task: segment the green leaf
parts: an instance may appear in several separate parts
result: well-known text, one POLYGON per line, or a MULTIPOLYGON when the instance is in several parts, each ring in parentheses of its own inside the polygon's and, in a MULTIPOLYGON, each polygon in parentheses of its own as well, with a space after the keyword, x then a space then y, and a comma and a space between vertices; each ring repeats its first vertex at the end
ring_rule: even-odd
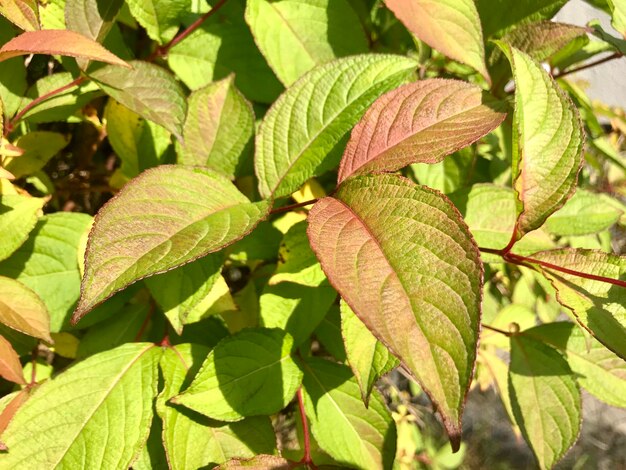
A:
POLYGON ((251 105, 234 86, 234 75, 193 92, 188 99, 189 108, 183 131, 184 143, 177 144, 178 163, 188 165, 195 165, 206 166, 233 178, 243 162, 241 156, 253 136, 255 116, 251 105))
POLYGON ((93 72, 90 76, 104 92, 137 114, 162 126, 176 136, 180 141, 187 108, 183 90, 172 74, 160 67, 144 61, 130 61, 131 69, 115 66, 105 66, 93 72))
POLYGON ((252 203, 244 196, 224 177, 210 169, 163 165, 146 171, 130 182, 100 210, 90 233, 80 300, 73 318, 74 323, 97 305, 118 291, 140 279, 169 270, 221 249, 248 234, 268 212, 269 204, 265 202, 252 203))
POLYGON ((65 9, 66 0, 48 0, 45 2, 39 2, 39 7, 40 21, 42 29, 51 30, 58 30, 66 28, 64 11, 65 9))
MULTIPOLYGON (((26 74, 26 68, 24 65, 23 58, 17 57, 6 61, 0 62, 0 96, 3 102, 4 108, 4 115, 7 119, 13 116, 19 107, 23 95, 27 87, 26 74)), ((4 44, 14 36, 14 30, 9 23, 2 17, 0 17, 0 44, 4 44)))
POLYGON ((577 236, 598 233, 607 229, 617 222, 624 213, 623 211, 619 210, 608 195, 590 192, 579 188, 569 201, 558 211, 549 217, 546 221, 546 226, 547 230, 555 235, 562 236, 577 236))
POLYGON ((575 39, 582 36, 586 36, 587 30, 578 26, 550 21, 540 21, 522 25, 506 34, 502 40, 515 48, 527 54, 534 60, 538 62, 543 62, 575 39))
POLYGON ((4 16, 10 21, 16 25, 21 29, 27 31, 31 31, 40 29, 38 14, 38 4, 37 0, 0 0, 0 14, 4 16))
POLYGON ((529 336, 541 341, 563 352, 571 369, 577 376, 577 380, 580 385, 596 397, 612 406, 626 408, 626 362, 608 350, 599 342, 585 334, 584 330, 569 322, 556 322, 534 328, 525 332, 529 336))
POLYGON ((191 91, 201 88, 214 81, 225 78, 233 72, 235 75, 235 84, 249 100, 272 104, 283 88, 261 54, 255 43, 249 28, 244 19, 245 0, 230 0, 220 8, 219 14, 212 16, 184 40, 172 47, 168 54, 168 65, 191 91))
POLYGON ((249 468, 257 470, 289 470, 292 466, 292 462, 281 457, 270 455, 258 455, 250 459, 238 458, 234 458, 216 468, 216 470, 237 470, 249 468))
POLYGON ((50 319, 46 306, 36 293, 20 282, 11 278, 0 276, 0 322, 22 333, 42 339, 49 343, 53 343, 50 335, 50 319))
POLYGON ((398 366, 399 362, 381 342, 377 340, 350 308, 345 301, 341 301, 341 318, 342 334, 347 355, 347 359, 359 385, 363 401, 367 405, 374 386, 378 379, 398 366))
POLYGON ((28 235, 35 226, 39 215, 42 211, 43 207, 47 201, 45 198, 36 198, 17 194, 13 195, 9 194, 0 194, 0 233, 2 233, 2 240, 0 244, 0 261, 6 259, 20 247, 26 240, 28 235))
POLYGON ((581 394, 571 370, 563 357, 553 349, 523 334, 511 336, 511 357, 509 369, 509 391, 515 419, 538 461, 541 468, 552 468, 565 454, 578 438, 582 419, 581 394))
POLYGON ((44 167, 48 161, 69 144, 69 136, 54 132, 46 131, 34 131, 20 137, 15 144, 25 152, 21 156, 12 158, 5 161, 4 167, 9 171, 17 178, 19 178, 33 174, 44 167))
POLYGON ((224 339, 210 353, 188 389, 171 400, 172 403, 181 404, 208 417, 225 421, 238 421, 247 416, 264 415, 276 413, 286 406, 294 396, 302 380, 302 372, 291 357, 292 338, 283 331, 276 329, 247 329, 224 339))
POLYGON ((82 462, 87 462, 97 468, 128 468, 144 444, 148 436, 153 413, 153 400, 157 393, 158 365, 161 349, 146 343, 132 343, 91 357, 41 385, 18 411, 3 435, 3 440, 10 451, 2 456, 2 465, 9 468, 74 468, 82 462))
POLYGON ((275 435, 269 417, 265 416, 253 417, 234 423, 217 422, 180 407, 166 402, 186 387, 197 372, 210 349, 194 344, 180 344, 164 351, 160 364, 164 382, 164 387, 157 399, 156 409, 163 422, 163 437, 168 459, 172 468, 200 468, 213 464, 221 464, 234 457, 251 458, 258 454, 271 454, 276 450, 275 435))
MULTIPOLYGON (((605 282, 584 278, 555 270, 547 266, 539 266, 540 270, 551 282, 557 292, 557 301, 572 311, 578 322, 598 340, 617 355, 626 360, 626 288, 605 282)), ((594 250, 574 249, 561 249, 536 253, 531 258, 556 266, 564 267, 569 270, 622 281, 626 280, 626 256, 619 256, 594 250)))
POLYGON ((421 163, 409 165, 417 181, 421 184, 437 190, 445 194, 449 194, 467 185, 472 176, 472 171, 476 161, 474 148, 470 147, 454 153, 438 163, 432 164, 421 163))
POLYGON ((261 51, 278 77, 285 86, 290 86, 303 75, 316 66, 336 58, 368 52, 368 44, 359 19, 347 0, 248 0, 246 9, 245 18, 261 51))
POLYGON ((550 19, 555 15, 568 0, 526 0, 522 1, 502 0, 476 0, 476 5, 482 25, 484 37, 489 38, 493 36, 500 36, 511 28, 535 21, 550 19))
POLYGON ((26 385, 26 381, 24 377, 22 366, 18 355, 13 348, 10 342, 6 340, 3 336, 0 336, 0 376, 6 380, 18 384, 26 385))
POLYGON ((460 421, 467 391, 470 385, 476 356, 482 288, 483 269, 478 250, 472 237, 458 212, 446 197, 435 191, 394 175, 377 175, 351 178, 341 185, 334 196, 321 199, 310 211, 308 233, 311 245, 331 283, 366 326, 405 366, 429 394, 440 412, 454 447, 458 449, 461 429, 460 421))
POLYGON ((606 0, 609 7, 611 11, 612 20, 611 24, 626 40, 626 1, 622 0, 606 0))
POLYGON ((442 79, 428 79, 408 84, 387 93, 375 101, 352 132, 340 165, 338 179, 339 184, 351 175, 375 172, 394 171, 413 163, 438 163, 448 155, 470 145, 499 126, 507 114, 498 111, 501 106, 478 87, 462 81, 442 79))
POLYGON ((341 59, 316 67, 290 88, 274 103, 263 120, 256 141, 255 165, 259 183, 259 191, 264 198, 286 196, 295 191, 310 178, 332 168, 337 163, 331 152, 379 95, 398 86, 412 75, 417 63, 410 59, 391 55, 364 55, 341 59))
POLYGON ((65 9, 65 16, 67 29, 77 32, 98 42, 102 42, 110 30, 117 15, 123 3, 123 0, 66 0, 65 9))
POLYGON ((519 240, 527 233, 540 227, 550 215, 560 208, 575 192, 578 175, 583 163, 583 147, 584 135, 578 111, 567 95, 562 91, 546 71, 526 54, 504 43, 498 43, 507 56, 511 64, 516 85, 516 98, 513 128, 513 170, 514 187, 518 196, 517 208, 518 218, 514 235, 514 240, 519 240))
POLYGON ((485 63, 485 55, 483 37, 479 15, 473 0, 446 0, 442 1, 424 0, 385 0, 386 5, 407 28, 413 34, 433 48, 454 60, 469 65, 480 73, 489 83, 490 79, 485 63))
POLYGON ((320 323, 314 333, 315 337, 319 340, 323 347, 336 359, 340 362, 346 362, 347 358, 343 341, 341 329, 341 325, 340 310, 338 305, 333 304, 320 323))
POLYGON ((39 296, 46 306, 50 316, 50 330, 57 333, 67 324, 68 318, 79 296, 80 276, 77 259, 78 244, 83 233, 91 223, 92 217, 86 214, 65 212, 59 212, 41 217, 35 228, 30 234, 28 240, 7 259, 0 263, 0 275, 16 279, 31 289, 39 296))
POLYGON ((38 30, 25 32, 6 43, 0 49, 0 61, 21 55, 38 54, 60 55, 94 60, 120 66, 125 68, 130 67, 127 63, 93 40, 76 32, 67 30, 38 30))
POLYGON ((145 28, 149 37, 160 44, 164 44, 173 39, 179 28, 181 16, 188 9, 187 0, 126 0, 130 11, 139 24, 145 28))
POLYGON ((145 281, 152 295, 162 309, 177 333, 181 334, 185 324, 190 317, 195 319, 204 317, 216 300, 212 294, 213 289, 220 275, 224 259, 222 253, 214 253, 172 270, 149 278, 145 281))
POLYGON ((310 423, 312 433, 320 447, 340 463, 363 469, 392 469, 396 444, 396 431, 394 423, 382 397, 376 391, 372 395, 367 409, 362 401, 359 387, 349 368, 343 365, 318 358, 309 358, 303 364, 304 371, 303 386, 305 410, 310 423))

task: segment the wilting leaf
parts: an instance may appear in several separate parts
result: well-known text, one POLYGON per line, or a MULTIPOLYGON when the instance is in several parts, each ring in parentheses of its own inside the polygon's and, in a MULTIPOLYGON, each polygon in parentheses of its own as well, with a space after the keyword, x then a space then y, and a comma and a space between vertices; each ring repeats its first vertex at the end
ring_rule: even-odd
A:
POLYGON ((487 95, 478 87, 462 81, 439 79, 430 79, 411 83, 387 93, 374 102, 352 133, 341 162, 338 179, 339 183, 354 174, 397 170, 412 163, 437 163, 452 153, 473 143, 496 128, 507 115, 499 110, 498 103, 487 95))
POLYGON ((0 376, 9 381, 19 384, 26 384, 24 377, 21 363, 17 354, 11 345, 12 344, 2 336, 0 336, 0 376))
POLYGON ((145 28, 148 35, 151 39, 163 44, 173 39, 178 31, 182 14, 188 9, 188 2, 185 0, 126 0, 130 11, 139 24, 145 28))
POLYGON ((389 7, 410 32, 435 49, 454 60, 467 64, 482 74, 486 80, 490 80, 485 63, 485 55, 482 30, 477 10, 473 0, 447 0, 443 1, 423 0, 385 0, 385 4, 389 7))
POLYGON ((347 303, 368 328, 407 368, 430 395, 441 414, 454 447, 458 448, 460 440, 460 422, 466 394, 471 381, 476 354, 482 292, 482 265, 476 245, 460 215, 444 195, 394 175, 353 177, 343 183, 334 196, 321 199, 310 211, 308 232, 312 247, 330 281, 347 303))
POLYGON ((256 142, 255 165, 259 183, 259 191, 264 198, 286 196, 295 191, 310 178, 332 168, 337 162, 331 152, 372 103, 383 93, 400 85, 413 73, 418 64, 411 59, 390 55, 364 55, 340 59, 315 68, 282 95, 269 110, 260 127, 256 142))
POLYGON ((182 128, 186 112, 186 101, 182 88, 173 75, 161 67, 142 61, 130 61, 131 69, 115 66, 106 66, 97 70, 90 75, 102 89, 107 94, 137 114, 162 126, 180 139, 182 135, 182 128))
POLYGON ((212 350, 188 389, 173 399, 172 403, 181 404, 211 418, 223 421, 238 421, 247 416, 251 416, 276 413, 287 405, 292 399, 301 383, 302 373, 291 356, 292 338, 280 329, 247 329, 224 339, 212 350))
POLYGON ((65 12, 66 24, 68 29, 79 33, 98 42, 102 42, 111 28, 116 16, 123 4, 123 0, 66 0, 65 7, 65 12))
POLYGON ((36 337, 40 338, 50 343, 52 342, 50 335, 50 319, 45 305, 35 292, 16 280, 2 276, 0 276, 0 322, 20 332, 36 337))
POLYGON ((524 437, 535 454, 541 468, 552 468, 575 442, 579 435, 582 416, 581 395, 574 376, 567 363, 559 353, 542 343, 523 334, 511 336, 511 359, 509 369, 509 391, 514 415, 524 437))
POLYGON ((127 469, 147 439, 153 414, 153 400, 157 393, 158 363, 162 350, 148 343, 132 343, 94 356, 81 362, 54 378, 43 383, 18 411, 3 435, 3 439, 10 451, 2 456, 2 465, 8 468, 19 468, 25 465, 35 468, 74 468, 76 463, 86 461, 98 468, 114 467, 127 469))
POLYGON ((515 110, 513 128, 513 154, 512 171, 515 189, 518 195, 517 210, 518 218, 514 235, 515 240, 519 240, 527 233, 540 227, 550 215, 560 208, 575 193, 578 174, 583 162, 583 132, 578 111, 571 101, 542 67, 527 55, 504 43, 498 43, 511 63, 516 85, 515 110))
POLYGON ((74 31, 62 30, 39 30, 25 32, 6 43, 0 49, 0 61, 21 55, 38 54, 60 55, 90 59, 129 68, 127 63, 106 49, 98 43, 74 31))
POLYGON ((549 21, 541 21, 523 25, 506 34, 502 39, 513 47, 527 54, 534 60, 538 62, 544 61, 575 39, 581 36, 585 36, 587 32, 586 28, 568 24, 549 21))
POLYGON ((0 0, 0 14, 4 16, 10 21, 25 31, 31 31, 40 29, 38 14, 38 4, 37 0, 0 0))
POLYGON ((359 19, 347 0, 248 0, 246 10, 246 20, 261 51, 276 74, 285 86, 290 86, 305 73, 316 66, 336 58, 368 52, 368 45, 359 19))
POLYGON ((267 202, 252 203, 236 189, 234 185, 224 177, 209 169, 163 165, 146 171, 130 182, 110 201, 99 211, 89 237, 83 282, 81 288, 81 297, 73 318, 75 322, 97 305, 118 291, 140 279, 169 270, 227 246, 250 232, 265 215, 269 207, 267 202))
POLYGON ((7 258, 25 242, 30 232, 34 228, 42 208, 46 202, 46 198, 37 198, 19 195, 2 194, 0 197, 0 233, 2 233, 2 240, 0 244, 0 261, 7 258))
POLYGON ((252 137, 254 132, 254 113, 250 104, 234 86, 234 78, 232 75, 225 79, 192 92, 188 99, 189 108, 183 131, 184 143, 178 144, 178 164, 207 166, 233 178, 243 162, 241 160, 242 153, 252 137))

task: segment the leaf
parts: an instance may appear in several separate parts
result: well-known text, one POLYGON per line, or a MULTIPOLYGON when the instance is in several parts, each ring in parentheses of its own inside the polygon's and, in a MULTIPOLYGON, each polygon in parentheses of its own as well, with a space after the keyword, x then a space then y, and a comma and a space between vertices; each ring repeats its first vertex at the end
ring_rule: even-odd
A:
POLYGON ((581 395, 571 370, 561 355, 551 348, 525 335, 511 336, 511 359, 509 369, 509 389, 514 415, 525 439, 529 444, 539 463, 540 468, 552 468, 565 454, 578 438, 582 418, 581 395))
POLYGON ((498 44, 510 60, 516 85, 516 98, 513 128, 513 171, 514 187, 518 196, 517 208, 518 218, 514 235, 514 240, 519 240, 527 233, 540 227, 550 215, 563 206, 575 192, 578 175, 583 163, 583 146, 584 136, 578 111, 570 100, 544 69, 527 55, 503 42, 498 44))
POLYGON ((65 16, 67 29, 77 32, 97 42, 102 42, 110 30, 117 15, 123 4, 123 0, 66 0, 65 5, 65 16))
POLYGON ((26 381, 24 377, 21 363, 17 354, 11 345, 12 344, 2 336, 0 336, 0 376, 7 380, 17 384, 25 385, 26 381))
POLYGON ((370 395, 378 379, 398 366, 399 362, 380 341, 378 341, 344 301, 341 301, 341 318, 342 334, 349 364, 357 380, 364 403, 368 405, 370 395))
POLYGON ((409 78, 418 64, 411 59, 390 55, 364 55, 341 59, 316 67, 305 75, 279 98, 265 115, 256 139, 255 165, 260 194, 265 198, 287 196, 296 190, 310 178, 332 168, 337 161, 330 153, 380 94, 396 87, 409 78))
MULTIPOLYGON (((626 288, 593 279, 588 279, 554 270, 547 266, 539 266, 540 270, 551 282, 557 292, 557 301, 572 311, 577 321, 599 341, 616 354, 626 361, 626 288)), ((598 251, 571 248, 540 252, 533 255, 533 259, 556 266, 562 266, 572 271, 619 280, 626 281, 626 256, 619 256, 598 251)))
POLYGON ((626 40, 626 2, 623 0, 605 0, 611 11, 612 20, 611 24, 626 40))
POLYGON ((255 116, 251 105, 234 86, 234 75, 225 79, 208 85, 191 93, 188 99, 189 108, 183 131, 184 142, 177 145, 178 163, 188 165, 195 165, 206 166, 222 173, 229 177, 234 178, 243 163, 241 157, 244 150, 249 143, 254 133, 254 126, 255 116))
POLYGON ((15 194, 0 194, 0 231, 3 235, 0 245, 0 261, 6 259, 22 245, 35 225, 44 205, 48 201, 44 198, 37 198, 15 194))
POLYGON ((499 126, 507 114, 498 111, 498 104, 478 87, 462 81, 442 79, 428 79, 408 84, 387 93, 375 101, 352 132, 340 165, 338 179, 339 184, 351 175, 387 171, 394 171, 413 163, 437 163, 454 152, 470 145, 499 126))
POLYGON ((43 30, 61 30, 66 28, 64 10, 65 12, 65 6, 66 0, 47 0, 46 3, 39 1, 39 6, 40 22, 43 30))
POLYGON ((180 139, 186 112, 186 103, 182 88, 173 75, 161 67, 142 61, 130 61, 131 69, 115 66, 105 66, 93 72, 90 76, 104 92, 120 103, 141 116, 162 126, 180 139))
POLYGON ((292 462, 280 457, 269 455, 258 455, 250 459, 239 458, 232 459, 216 468, 216 470, 237 470, 245 468, 252 468, 256 470, 289 470, 292 466, 292 462))
POLYGON ((368 45, 359 19, 347 0, 249 0, 247 4, 245 18, 261 51, 280 80, 287 87, 291 85, 303 75, 316 66, 336 58, 368 52, 368 45))
POLYGON ((98 468, 128 468, 148 437, 152 415, 153 400, 157 393, 158 365, 161 349, 149 343, 132 343, 94 356, 77 364, 54 378, 42 384, 16 414, 3 435, 3 439, 10 451, 2 456, 3 465, 7 468, 19 468, 25 465, 34 468, 72 468, 79 462, 88 462, 98 468))
POLYGON ((38 14, 38 2, 35 0, 0 0, 0 14, 4 16, 13 23, 23 30, 28 31, 39 30, 40 28, 38 14))
POLYGON ((4 167, 13 174, 17 179, 34 173, 42 169, 47 163, 52 158, 68 145, 70 137, 56 132, 44 131, 34 131, 22 136, 17 140, 16 145, 24 151, 22 155, 14 158, 6 159, 4 167))
POLYGON ((124 61, 106 49, 98 43, 76 32, 67 30, 38 30, 25 32, 6 43, 0 49, 0 61, 21 55, 40 54, 58 55, 89 59, 125 67, 131 67, 124 61))
POLYGON ((252 203, 235 188, 227 179, 211 170, 170 165, 163 165, 146 171, 130 182, 99 211, 89 237, 85 266, 85 273, 81 287, 81 298, 74 314, 73 321, 77 321, 94 307, 125 287, 143 278, 169 270, 221 249, 248 234, 268 212, 269 204, 265 202, 252 203))
POLYGON ((626 408, 626 362, 608 350, 600 343, 594 339, 587 336, 583 330, 568 322, 557 322, 539 326, 525 332, 528 336, 543 342, 565 354, 568 363, 572 370, 577 376, 578 383, 597 398, 612 406, 626 408))
POLYGON ((211 418, 223 421, 238 421, 247 416, 274 414, 282 409, 291 401, 302 381, 302 373, 290 355, 292 347, 292 338, 283 331, 276 329, 247 329, 224 339, 212 350, 188 389, 171 400, 172 403, 180 404, 211 418))
POLYGON ((618 221, 624 212, 618 209, 611 198, 604 194, 590 192, 579 188, 569 201, 558 211, 550 216, 546 221, 546 229, 555 235, 562 236, 579 236, 601 232, 609 228, 618 221))
POLYGON ((0 276, 0 322, 18 331, 47 341, 49 343, 53 343, 50 334, 50 320, 48 312, 45 305, 36 293, 18 281, 4 276, 0 276))
POLYGON ((476 0, 476 5, 482 25, 484 37, 489 38, 493 36, 499 37, 507 31, 513 28, 535 21, 551 19, 561 8, 569 0, 527 0, 519 2, 508 0, 476 0))
POLYGON ((144 27, 150 38, 156 41, 160 44, 164 44, 173 39, 179 29, 181 17, 188 7, 188 2, 184 0, 128 0, 127 3, 131 13, 140 25, 144 27))
POLYGON ((87 214, 64 212, 59 212, 41 217, 26 242, 7 259, 0 263, 0 276, 5 276, 18 280, 34 292, 44 302, 50 317, 50 331, 57 332, 67 325, 68 318, 80 294, 80 275, 77 260, 77 251, 80 238, 93 219, 87 214))
POLYGON ((426 390, 440 412, 454 447, 458 448, 460 441, 460 422, 466 394, 472 378, 478 337, 483 270, 477 247, 460 215, 446 197, 428 188, 418 186, 403 178, 393 175, 376 175, 350 178, 343 183, 333 197, 327 197, 316 203, 309 213, 309 237, 311 245, 332 285, 373 334, 398 358, 426 390))
POLYGON ((437 190, 445 194, 449 194, 466 186, 472 177, 473 169, 477 161, 475 152, 472 147, 468 147, 452 154, 439 163, 431 164, 424 163, 412 164, 410 167, 417 181, 421 184, 437 190))
POLYGON ((194 344, 182 344, 165 350, 161 359, 160 365, 164 381, 164 387, 157 399, 156 409, 163 422, 163 437, 168 459, 172 468, 200 468, 213 464, 221 464, 234 457, 251 458, 258 454, 271 454, 276 447, 275 436, 269 417, 265 416, 253 417, 234 423, 226 423, 214 421, 179 406, 166 403, 169 399, 178 394, 194 377, 210 349, 194 344))
POLYGON ((318 358, 308 358, 303 364, 304 372, 303 385, 305 410, 310 423, 312 433, 320 447, 340 463, 363 469, 391 469, 395 454, 396 440, 396 429, 392 418, 381 396, 376 391, 372 395, 367 409, 361 399, 359 387, 349 368, 343 365, 318 358))

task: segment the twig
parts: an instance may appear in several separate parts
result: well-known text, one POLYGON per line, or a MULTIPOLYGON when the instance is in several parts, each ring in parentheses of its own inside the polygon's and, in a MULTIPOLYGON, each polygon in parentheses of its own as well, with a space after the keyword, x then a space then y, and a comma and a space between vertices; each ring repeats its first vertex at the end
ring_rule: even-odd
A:
POLYGON ((513 334, 515 333, 505 331, 501 329, 485 324, 482 324, 482 327, 489 330, 502 334, 508 337, 515 335, 513 334))
POLYGON ((552 77, 555 79, 561 78, 568 75, 590 68, 594 67, 603 63, 611 61, 623 57, 623 54, 619 52, 615 52, 615 53, 611 55, 595 61, 580 66, 575 68, 562 71, 560 71, 552 77))
POLYGON ((276 214, 279 213, 288 212, 295 209, 306 206, 316 203, 319 200, 317 199, 318 198, 314 199, 295 204, 285 206, 274 209, 270 211, 270 215, 276 214))

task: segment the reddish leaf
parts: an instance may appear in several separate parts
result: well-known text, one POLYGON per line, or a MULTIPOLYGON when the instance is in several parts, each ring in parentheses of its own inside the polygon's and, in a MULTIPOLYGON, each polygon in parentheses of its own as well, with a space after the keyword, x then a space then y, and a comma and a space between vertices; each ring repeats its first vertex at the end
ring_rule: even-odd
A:
POLYGON ((36 30, 40 29, 38 14, 38 2, 35 0, 0 0, 0 13, 20 28, 27 31, 36 30))
POLYGON ((389 92, 377 100, 354 129, 344 154, 339 171, 339 183, 351 175, 377 171, 394 171, 412 163, 437 163, 450 154, 471 144, 497 127, 507 115, 500 111, 500 104, 476 86, 462 81, 439 79, 432 79, 411 83, 389 92))
POLYGON ((18 356, 10 343, 2 336, 0 336, 0 376, 4 377, 5 379, 18 384, 25 384, 26 382, 23 375, 23 370, 18 356))
MULTIPOLYGON (((8 405, 4 408, 0 414, 0 438, 17 412, 30 396, 33 389, 29 387, 26 387, 15 394, 8 405)), ((5 451, 9 450, 4 442, 0 441, 0 451, 5 451)))
POLYGON ((21 55, 36 54, 43 54, 58 55, 85 58, 122 66, 130 68, 128 64, 96 42, 76 32, 65 30, 42 30, 25 32, 6 43, 0 50, 0 61, 21 55))

